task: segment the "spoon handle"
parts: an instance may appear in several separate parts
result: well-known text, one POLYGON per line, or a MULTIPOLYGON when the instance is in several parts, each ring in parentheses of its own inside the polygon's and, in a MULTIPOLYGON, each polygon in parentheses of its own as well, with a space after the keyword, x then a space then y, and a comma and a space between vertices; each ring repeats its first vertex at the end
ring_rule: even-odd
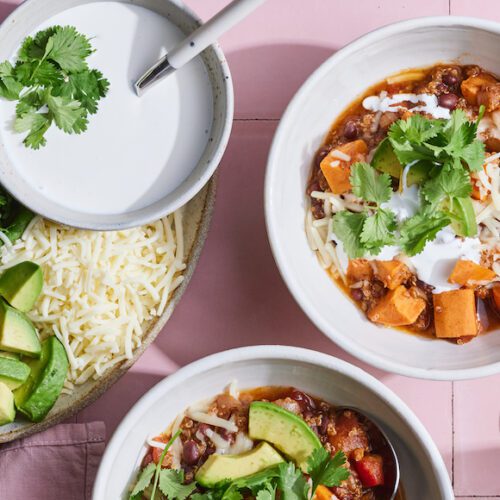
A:
POLYGON ((234 0, 208 21, 202 25, 186 38, 171 50, 142 76, 135 84, 135 88, 138 95, 141 95, 144 90, 154 83, 183 66, 206 48, 213 43, 223 34, 246 17, 266 0, 234 0))

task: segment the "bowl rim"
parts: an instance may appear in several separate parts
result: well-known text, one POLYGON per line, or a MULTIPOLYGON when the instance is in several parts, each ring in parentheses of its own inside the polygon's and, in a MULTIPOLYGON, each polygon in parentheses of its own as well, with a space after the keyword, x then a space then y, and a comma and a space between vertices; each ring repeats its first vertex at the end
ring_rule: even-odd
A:
POLYGON ((420 441, 437 481, 444 500, 452 500, 454 495, 450 477, 439 450, 425 427, 411 409, 390 389, 374 377, 355 365, 329 355, 305 348, 277 345, 260 345, 226 350, 203 358, 187 365, 160 381, 141 397, 128 412, 115 431, 105 450, 97 473, 92 496, 93 500, 105 499, 105 488, 114 459, 128 433, 135 425, 145 410, 169 390, 180 385, 188 379, 221 365, 247 361, 274 360, 278 361, 301 362, 328 369, 345 375, 366 387, 391 408, 414 432, 416 439, 420 441))
POLYGON ((286 263, 285 252, 281 250, 277 233, 277 224, 273 216, 274 209, 272 177, 274 168, 279 155, 278 145, 287 133, 287 125, 300 102, 315 84, 338 63, 348 58, 350 54, 378 40, 417 28, 432 27, 460 27, 478 29, 500 35, 500 22, 462 16, 432 16, 412 19, 390 24, 364 34, 340 49, 317 68, 307 79, 293 97, 281 118, 272 141, 267 163, 264 190, 264 205, 267 234, 275 262, 284 281, 296 302, 319 330, 343 349, 363 362, 380 369, 406 376, 424 379, 444 381, 463 380, 489 376, 500 373, 500 361, 477 367, 442 370, 434 368, 430 369, 411 367, 364 350, 360 350, 358 345, 347 336, 340 334, 334 326, 324 319, 320 313, 316 313, 312 303, 305 297, 294 275, 294 270, 286 263))
MULTIPOLYGON (((228 144, 232 128, 234 115, 234 89, 232 77, 226 57, 218 41, 204 49, 213 51, 217 64, 221 72, 221 79, 224 96, 225 109, 223 115, 216 119, 215 113, 213 123, 217 120, 222 122, 222 128, 217 145, 209 161, 204 162, 204 166, 200 175, 193 179, 188 188, 183 188, 184 183, 180 184, 171 194, 177 193, 174 199, 166 204, 161 199, 148 206, 129 212, 107 215, 101 214, 99 218, 83 222, 86 217, 76 220, 71 214, 79 211, 71 211, 70 215, 58 214, 56 205, 51 205, 50 213, 40 206, 36 201, 28 206, 33 212, 57 223, 84 230, 107 231, 123 230, 147 224, 171 214, 186 204, 197 195, 210 180, 219 166, 228 144)), ((25 10, 30 9, 32 5, 41 0, 23 0, 0 24, 0 30, 8 30, 11 25, 15 24, 17 16, 25 10)), ((202 20, 193 10, 180 0, 164 0, 181 11, 198 25, 202 25, 202 20)), ((2 186, 17 200, 25 204, 21 197, 2 182, 2 186)), ((110 0, 115 2, 135 4, 135 0, 110 0)), ((76 5, 93 2, 91 0, 83 0, 76 5)))

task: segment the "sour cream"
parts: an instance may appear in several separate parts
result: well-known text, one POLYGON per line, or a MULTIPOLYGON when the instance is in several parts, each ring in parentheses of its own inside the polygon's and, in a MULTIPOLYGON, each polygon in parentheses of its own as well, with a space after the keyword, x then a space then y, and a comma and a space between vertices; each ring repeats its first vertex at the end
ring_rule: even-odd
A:
POLYGON ((382 94, 378 96, 370 96, 365 98, 362 104, 365 109, 375 112, 394 112, 400 110, 407 110, 407 108, 398 104, 405 101, 420 105, 411 109, 412 112, 421 112, 432 115, 436 119, 450 119, 450 110, 446 108, 439 106, 437 96, 430 94, 396 94, 391 97, 382 94))

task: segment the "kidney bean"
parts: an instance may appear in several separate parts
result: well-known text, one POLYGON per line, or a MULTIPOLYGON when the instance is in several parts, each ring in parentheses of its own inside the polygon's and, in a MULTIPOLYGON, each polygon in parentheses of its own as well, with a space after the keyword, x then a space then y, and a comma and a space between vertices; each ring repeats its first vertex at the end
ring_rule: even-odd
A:
POLYGON ((206 435, 206 430, 210 429, 211 428, 208 424, 202 423, 201 423, 198 428, 199 431, 204 435, 206 435))
POLYGON ((363 293, 361 289, 357 288, 355 289, 351 289, 351 295, 353 299, 353 300, 358 301, 362 300, 363 296, 363 293))
POLYGON ((305 410, 309 411, 316 408, 316 406, 313 400, 306 394, 302 392, 297 390, 293 390, 290 396, 293 400, 297 401, 303 411, 305 410))
POLYGON ((151 452, 149 452, 149 453, 145 455, 141 463, 141 467, 143 468, 147 466, 149 463, 153 462, 153 457, 151 452))
POLYGON ((328 414, 324 413, 322 413, 321 418, 321 423, 319 429, 319 434, 325 436, 327 433, 329 423, 329 419, 330 421, 328 414))
POLYGON ((185 463, 189 465, 193 465, 197 463, 200 457, 200 453, 196 442, 192 440, 189 440, 184 443, 183 448, 182 456, 185 463))
POLYGON ((355 122, 351 121, 348 121, 345 125, 343 134, 347 139, 351 140, 355 140, 358 136, 358 129, 355 122))
POLYGON ((443 94, 438 97, 438 101, 439 105, 443 107, 451 110, 455 109, 456 106, 458 102, 458 97, 456 94, 450 93, 448 94, 443 94))
POLYGON ((328 146, 324 146, 320 148, 316 154, 315 159, 315 164, 318 168, 320 165, 322 160, 327 156, 330 151, 330 149, 328 146))
POLYGON ((457 85, 458 83, 458 78, 454 75, 450 73, 445 73, 447 74, 444 74, 442 79, 443 83, 449 87, 453 87, 457 85))
POLYGON ((227 429, 220 429, 219 432, 220 436, 225 440, 230 442, 230 443, 234 442, 235 438, 235 437, 234 433, 229 432, 227 429))

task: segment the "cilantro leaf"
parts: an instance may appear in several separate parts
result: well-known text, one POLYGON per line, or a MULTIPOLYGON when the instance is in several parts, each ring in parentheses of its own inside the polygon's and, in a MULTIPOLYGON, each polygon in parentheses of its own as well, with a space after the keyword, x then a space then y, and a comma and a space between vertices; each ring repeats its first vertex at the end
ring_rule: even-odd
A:
POLYGON ((351 475, 349 470, 343 466, 346 464, 346 456, 342 451, 338 451, 333 457, 322 447, 315 449, 309 458, 307 463, 308 467, 308 472, 312 481, 312 497, 320 483, 328 487, 334 486, 338 486, 351 475))
POLYGON ((150 463, 142 470, 140 475, 130 495, 130 500, 137 495, 141 494, 150 484, 154 475, 156 467, 154 463, 150 463))
POLYGON ((279 464, 279 470, 278 487, 281 492, 281 500, 304 500, 308 498, 309 486, 300 469, 296 469, 294 463, 290 462, 288 463, 283 463, 279 464))
POLYGON ((456 168, 441 168, 437 175, 424 183, 422 190, 422 196, 430 203, 435 205, 447 198, 466 197, 470 196, 472 189, 470 177, 469 173, 460 165, 456 168))
POLYGON ((50 126, 53 118, 48 114, 44 113, 39 113, 34 111, 30 111, 16 118, 14 124, 14 130, 17 132, 22 132, 29 131, 29 134, 25 138, 23 142, 26 146, 36 149, 47 144, 44 135, 50 126))
POLYGON ((77 32, 75 28, 71 26, 59 27, 46 41, 44 57, 56 62, 63 70, 70 72, 78 72, 87 69, 87 64, 85 60, 92 52, 92 50, 89 39, 84 35, 77 32))
POLYGON ((71 133, 80 133, 81 131, 86 129, 85 110, 83 109, 78 101, 69 99, 64 97, 56 97, 48 93, 46 97, 46 103, 53 116, 56 126, 66 132, 71 133))
POLYGON ((382 247, 386 245, 390 245, 395 242, 394 233, 397 227, 396 218, 395 214, 391 210, 379 209, 375 214, 366 218, 360 236, 360 240, 363 245, 371 254, 378 254, 382 247))
POLYGON ((399 243, 403 249, 407 256, 412 256, 418 254, 423 250, 427 242, 434 240, 439 231, 450 224, 451 220, 447 215, 441 212, 429 213, 422 211, 409 218, 404 221, 400 229, 400 239, 399 243))
POLYGON ((355 195, 362 198, 366 201, 375 203, 379 205, 384 202, 389 200, 392 194, 391 183, 391 176, 386 173, 380 173, 368 163, 358 162, 351 166, 350 182, 352 186, 352 190, 355 195))
POLYGON ((346 209, 335 214, 332 219, 332 229, 335 234, 342 242, 345 250, 350 259, 363 257, 366 250, 361 240, 361 234, 367 217, 365 213, 359 213, 351 212, 346 209))
POLYGON ((19 98, 19 94, 23 88, 23 85, 16 80, 15 75, 14 69, 9 61, 5 61, 0 64, 0 96, 4 98, 10 100, 15 100, 19 98))
POLYGON ((256 492, 256 500, 274 500, 276 497, 276 488, 277 487, 273 486, 269 481, 264 487, 256 492))
POLYGON ((64 82, 62 73, 50 62, 45 60, 43 61, 27 61, 16 64, 15 71, 15 76, 19 82, 24 82, 22 86, 31 86, 35 85, 50 86, 56 85, 64 82))
POLYGON ((196 483, 184 484, 184 471, 182 470, 162 469, 159 478, 159 489, 165 496, 171 500, 185 500, 196 488, 196 483))

